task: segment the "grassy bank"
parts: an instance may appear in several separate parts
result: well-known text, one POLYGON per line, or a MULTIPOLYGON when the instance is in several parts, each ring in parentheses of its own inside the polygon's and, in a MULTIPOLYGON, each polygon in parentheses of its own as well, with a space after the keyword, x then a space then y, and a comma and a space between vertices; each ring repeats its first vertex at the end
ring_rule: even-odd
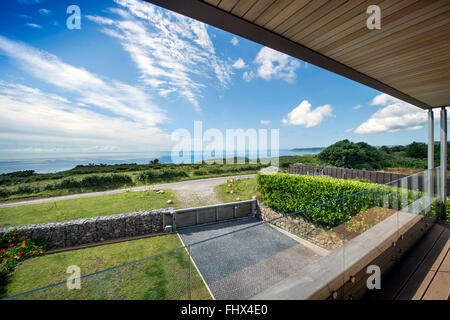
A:
MULTIPOLYGON (((99 300, 126 299, 148 300, 189 299, 189 259, 184 249, 109 271, 90 277, 81 280, 81 290, 69 290, 65 284, 52 288, 21 297, 21 299, 73 299, 82 300, 86 299, 99 300)), ((20 264, 6 285, 0 288, 0 297, 7 297, 51 284, 67 280, 69 275, 66 271, 68 266, 75 265, 80 267, 82 276, 95 272, 167 251, 182 246, 177 235, 161 236, 60 253, 52 254, 29 259, 20 264)), ((195 268, 191 267, 192 299, 211 299, 208 292, 195 268)))
MULTIPOLYGON (((242 175, 255 173, 262 167, 261 164, 253 165, 249 164, 221 165, 209 165, 205 164, 187 165, 170 165, 148 166, 144 171, 120 171, 120 173, 98 173, 100 172, 80 174, 76 173, 68 177, 66 171, 63 178, 56 174, 49 180, 49 174, 34 174, 30 177, 10 177, 4 175, 0 176, 0 202, 9 202, 74 194, 101 191, 162 183, 174 182, 232 175, 242 175), (110 180, 116 181, 126 181, 126 183, 103 183, 110 180), (116 180, 107 178, 116 174, 116 180), (47 178, 41 181, 42 175, 47 178), (94 181, 99 183, 92 183, 94 181)), ((129 165, 131 170, 136 165, 129 165)))
POLYGON ((129 192, 118 194, 105 195, 87 198, 64 200, 50 203, 36 204, 13 207, 0 208, 0 228, 19 225, 52 222, 56 222, 107 215, 168 207, 179 207, 183 205, 178 202, 173 193, 167 192, 162 194, 158 194, 154 191, 144 191, 140 192, 129 192), (174 202, 171 204, 166 203, 170 198, 174 202))
POLYGON ((219 198, 223 203, 228 202, 235 202, 238 197, 241 200, 250 200, 253 196, 258 194, 257 187, 257 182, 256 177, 248 179, 238 179, 234 182, 231 182, 217 186, 215 191, 217 192, 219 198), (229 192, 233 189, 233 193, 229 192))

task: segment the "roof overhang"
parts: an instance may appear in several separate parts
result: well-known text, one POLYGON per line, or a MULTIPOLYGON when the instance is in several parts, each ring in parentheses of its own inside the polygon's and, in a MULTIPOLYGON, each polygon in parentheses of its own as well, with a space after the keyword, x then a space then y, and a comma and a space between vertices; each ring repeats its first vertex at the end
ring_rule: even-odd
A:
POLYGON ((374 0, 366 1, 358 0, 338 1, 314 0, 144 0, 149 2, 261 44, 348 78, 424 109, 446 106, 450 105, 450 0, 374 0), (378 5, 381 9, 381 30, 371 30, 367 28, 366 21, 369 16, 366 12, 368 5, 378 5))

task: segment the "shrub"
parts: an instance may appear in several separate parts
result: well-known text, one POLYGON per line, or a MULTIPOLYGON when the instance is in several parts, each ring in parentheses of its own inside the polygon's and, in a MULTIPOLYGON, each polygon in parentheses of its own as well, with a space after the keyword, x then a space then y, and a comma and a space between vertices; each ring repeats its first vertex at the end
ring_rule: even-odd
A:
POLYGON ((38 241, 34 241, 28 238, 25 238, 21 236, 22 231, 17 229, 7 233, 0 237, 0 286, 4 283, 8 277, 8 275, 12 272, 19 262, 35 256, 41 255, 48 250, 50 239, 41 239, 38 241))
POLYGON ((10 195, 10 191, 8 189, 4 188, 0 188, 0 197, 8 197, 10 195))
MULTIPOLYGON (((389 207, 394 207, 394 198, 398 201, 395 207, 400 208, 402 199, 400 188, 396 188, 351 180, 338 179, 327 177, 315 177, 280 173, 276 174, 263 174, 259 173, 257 177, 258 188, 266 204, 278 211, 285 213, 291 213, 308 209, 301 214, 308 220, 321 225, 330 228, 337 226, 348 220, 353 216, 372 207, 376 204, 381 204, 387 194, 389 196, 389 207), (359 192, 361 193, 330 204, 317 206, 359 192), (362 191, 373 188, 378 186, 377 192, 360 192, 362 191), (398 194, 393 196, 394 191, 398 194)), ((408 191, 408 204, 419 196, 416 191, 408 191)))
POLYGON ((405 152, 408 157, 417 158, 421 159, 422 158, 427 158, 427 144, 424 143, 414 142, 405 147, 405 152))
POLYGON ((173 169, 163 169, 159 170, 149 170, 140 172, 137 177, 137 180, 143 183, 148 183, 159 180, 166 179, 172 179, 180 177, 187 177, 188 175, 185 171, 181 170, 173 169))
POLYGON ((362 169, 369 170, 382 168, 384 164, 384 152, 364 142, 354 143, 347 140, 342 140, 324 149, 318 156, 320 160, 337 167, 342 167, 356 169, 362 169))
POLYGON ((208 175, 208 172, 204 170, 194 170, 193 173, 196 177, 197 176, 208 175))
POLYGON ((45 185, 44 189, 47 190, 70 189, 73 188, 98 188, 116 186, 120 186, 126 184, 133 184, 131 176, 124 174, 112 174, 110 175, 92 175, 86 176, 79 180, 77 180, 71 177, 63 179, 60 181, 53 184, 49 184, 45 185))

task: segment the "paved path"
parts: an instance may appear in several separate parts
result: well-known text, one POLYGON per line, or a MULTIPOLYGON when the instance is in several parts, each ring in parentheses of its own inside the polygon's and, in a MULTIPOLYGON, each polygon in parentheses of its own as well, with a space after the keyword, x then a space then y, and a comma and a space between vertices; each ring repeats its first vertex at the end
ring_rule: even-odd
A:
POLYGON ((241 175, 221 177, 210 178, 193 180, 189 180, 177 182, 136 187, 96 192, 84 193, 40 199, 29 200, 17 202, 11 202, 0 204, 0 208, 45 203, 53 202, 63 200, 75 199, 92 197, 111 194, 116 194, 128 192, 133 192, 144 191, 152 189, 170 189, 175 191, 179 190, 181 194, 185 195, 187 191, 209 195, 214 192, 214 188, 219 185, 225 183, 228 178, 233 177, 242 179, 245 178, 251 178, 257 175, 253 174, 250 174, 248 175, 241 175))
POLYGON ((305 266, 319 259, 320 255, 297 241, 267 224, 260 224, 255 217, 208 225, 183 228, 179 230, 179 234, 185 246, 220 235, 224 236, 190 246, 190 254, 212 293, 216 299, 247 299, 253 296, 298 271, 305 266), (251 227, 241 231, 236 230, 251 227), (236 231, 230 234, 224 235, 232 231, 236 231))

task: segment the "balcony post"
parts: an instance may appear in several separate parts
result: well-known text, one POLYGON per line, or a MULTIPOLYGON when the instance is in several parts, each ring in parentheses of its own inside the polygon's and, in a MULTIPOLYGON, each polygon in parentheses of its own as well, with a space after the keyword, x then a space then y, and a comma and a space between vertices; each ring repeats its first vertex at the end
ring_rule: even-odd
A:
POLYGON ((434 168, 434 116, 433 109, 429 109, 428 112, 428 170, 430 170, 434 168))
POLYGON ((446 200, 447 196, 447 114, 446 107, 442 107, 440 113, 440 160, 441 172, 440 170, 441 178, 441 198, 443 206, 441 215, 440 219, 445 219, 447 202, 446 200))
POLYGON ((428 111, 428 156, 427 154, 428 165, 427 182, 426 180, 427 186, 428 196, 431 206, 431 202, 434 197, 434 179, 435 174, 434 165, 434 114, 433 109, 430 108, 428 111))

